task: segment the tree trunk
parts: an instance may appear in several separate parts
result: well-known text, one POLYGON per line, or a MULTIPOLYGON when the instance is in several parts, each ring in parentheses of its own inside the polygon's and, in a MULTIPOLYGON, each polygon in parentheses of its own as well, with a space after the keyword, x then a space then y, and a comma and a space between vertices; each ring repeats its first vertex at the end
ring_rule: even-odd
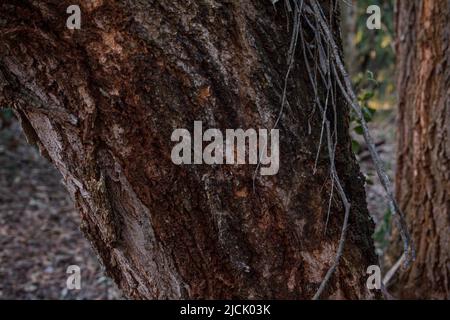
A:
POLYGON ((397 40, 399 108, 399 121, 397 171, 396 177, 397 195, 410 227, 417 252, 417 259, 410 269, 401 275, 399 283, 399 293, 406 298, 450 298, 450 139, 449 135, 450 125, 450 30, 448 25, 450 18, 450 2, 446 0, 415 0, 413 1, 397 1, 397 40))
MULTIPOLYGON (((6 1, 1 2, 0 104, 14 107, 29 140, 38 144, 43 154, 49 157, 61 173, 82 217, 82 229, 95 248, 108 273, 128 297, 136 298, 251 298, 308 299, 312 297, 335 258, 345 211, 335 190, 327 230, 326 225, 331 188, 328 155, 322 147, 316 172, 314 168, 322 124, 320 112, 312 112, 315 99, 299 49, 287 88, 288 101, 280 123, 280 171, 275 176, 256 176, 253 189, 255 165, 176 165, 171 161, 172 133, 176 128, 186 128, 192 133, 194 121, 203 121, 204 129, 273 128, 280 111, 291 31, 290 15, 281 2, 273 6, 268 0, 230 1, 199 0, 149 1, 83 1, 81 30, 66 29, 66 9, 72 1, 6 1)), ((337 97, 338 141, 336 156, 337 169, 352 206, 345 251, 338 268, 321 298, 369 298, 373 296, 366 288, 366 267, 377 262, 371 238, 373 227, 366 208, 364 182, 352 152, 348 129, 348 109, 341 97, 337 97)), ((338 39, 337 12, 330 12, 329 1, 323 1, 322 9, 333 16, 333 29, 338 39)))

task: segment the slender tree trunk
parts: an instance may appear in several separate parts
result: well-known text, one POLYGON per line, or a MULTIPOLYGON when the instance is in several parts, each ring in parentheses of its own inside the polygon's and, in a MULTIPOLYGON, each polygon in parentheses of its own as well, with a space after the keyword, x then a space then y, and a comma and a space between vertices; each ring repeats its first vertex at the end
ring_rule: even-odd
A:
MULTIPOLYGON (((304 65, 300 48, 287 88, 288 102, 280 123, 280 172, 274 176, 257 176, 253 190, 255 165, 175 165, 171 160, 171 135, 174 129, 187 127, 191 133, 194 120, 203 121, 204 129, 272 128, 280 110, 291 33, 287 25, 290 15, 279 1, 274 7, 269 1, 256 0, 240 1, 185 0, 163 1, 82 1, 82 30, 68 30, 65 26, 69 1, 6 1, 0 4, 0 104, 14 108, 30 141, 37 143, 60 171, 82 217, 82 229, 92 243, 107 271, 127 296, 134 298, 253 298, 308 299, 312 297, 335 258, 345 211, 335 191, 327 229, 326 224, 331 188, 329 160, 324 147, 314 174, 315 159, 319 144, 322 120, 319 112, 312 112, 315 99, 304 65)), ((341 98, 337 96, 337 169, 352 206, 345 251, 338 269, 323 294, 322 298, 369 298, 373 296, 366 288, 366 267, 376 263, 371 235, 373 230, 366 207, 363 181, 353 155, 348 130, 348 109, 341 98)), ((329 1, 324 1, 322 7, 326 14, 330 14, 329 1)), ((334 18, 332 28, 339 34, 338 22, 334 18)))
POLYGON ((397 1, 397 41, 399 108, 399 121, 397 170, 396 181, 398 198, 407 218, 417 250, 417 259, 410 269, 401 275, 398 290, 400 295, 410 298, 450 298, 450 139, 449 135, 450 125, 450 30, 449 26, 450 16, 450 2, 446 0, 415 0, 413 1, 397 1))

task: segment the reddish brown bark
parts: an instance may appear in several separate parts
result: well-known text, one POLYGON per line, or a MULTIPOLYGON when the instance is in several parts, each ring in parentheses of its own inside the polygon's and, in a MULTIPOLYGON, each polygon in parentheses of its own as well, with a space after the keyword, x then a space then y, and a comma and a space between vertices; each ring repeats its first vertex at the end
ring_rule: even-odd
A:
POLYGON ((401 275, 398 285, 399 295, 409 298, 450 298, 450 140, 449 136, 450 124, 450 30, 449 26, 450 16, 450 2, 445 0, 397 1, 397 41, 399 108, 399 120, 397 172, 396 181, 398 198, 407 218, 417 250, 417 259, 409 270, 401 275))
MULTIPOLYGON (((281 165, 277 176, 257 177, 255 194, 252 189, 255 166, 175 166, 170 159, 172 131, 177 128, 192 128, 194 120, 200 120, 210 128, 272 128, 279 111, 290 37, 286 23, 289 18, 280 1, 276 11, 269 1, 82 1, 82 30, 65 29, 66 9, 71 1, 6 1, 1 2, 0 103, 14 107, 30 140, 35 141, 63 175, 67 186, 82 216, 83 228, 109 273, 126 295, 135 298, 311 298, 334 260, 343 219, 343 208, 335 193, 327 233, 325 227, 331 187, 328 156, 321 154, 317 172, 313 172, 322 121, 318 112, 312 114, 313 96, 300 51, 288 87, 289 104, 280 123, 281 165)), ((346 249, 337 272, 331 280, 322 298, 371 298, 365 286, 365 272, 368 265, 376 264, 362 178, 352 153, 348 130, 348 108, 338 99, 338 126, 337 167, 352 206, 346 249)), ((326 0, 322 10, 329 11, 326 0)))

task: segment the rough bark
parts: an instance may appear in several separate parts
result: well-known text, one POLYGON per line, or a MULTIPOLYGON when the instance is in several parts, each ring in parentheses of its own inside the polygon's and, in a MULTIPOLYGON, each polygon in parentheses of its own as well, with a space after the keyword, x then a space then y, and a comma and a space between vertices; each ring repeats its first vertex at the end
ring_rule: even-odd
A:
POLYGON ((450 139, 449 135, 450 125, 450 30, 449 26, 450 14, 450 2, 446 0, 416 0, 414 1, 397 1, 397 33, 398 81, 399 99, 397 172, 396 177, 397 195, 410 227, 417 252, 417 259, 409 270, 402 273, 398 285, 399 295, 409 298, 450 298, 450 139))
MULTIPOLYGON (((328 155, 322 151, 316 174, 313 169, 321 128, 321 116, 311 112, 314 98, 302 61, 300 49, 287 91, 289 101, 280 124, 280 171, 277 176, 256 177, 256 194, 252 191, 255 166, 174 165, 171 160, 171 134, 176 127, 192 129, 194 120, 201 120, 206 127, 223 129, 272 128, 280 108, 290 36, 287 24, 289 17, 280 2, 275 9, 268 1, 185 1, 82 1, 82 30, 66 30, 66 9, 72 1, 5 1, 0 4, 0 103, 14 107, 27 135, 55 165, 61 173, 82 217, 82 229, 92 243, 109 274, 129 298, 272 298, 288 299, 311 298, 334 260, 343 219, 343 208, 335 192, 327 231, 325 226, 331 189, 328 155)), ((363 180, 353 156, 348 131, 348 108, 339 97, 337 115, 338 125, 337 167, 352 206, 346 248, 337 272, 331 280, 322 298, 372 298, 365 285, 367 266, 376 263, 371 236, 373 229, 366 207, 363 180)), ((328 1, 324 1, 323 10, 329 12, 328 1)), ((338 22, 332 21, 338 38, 338 22)))

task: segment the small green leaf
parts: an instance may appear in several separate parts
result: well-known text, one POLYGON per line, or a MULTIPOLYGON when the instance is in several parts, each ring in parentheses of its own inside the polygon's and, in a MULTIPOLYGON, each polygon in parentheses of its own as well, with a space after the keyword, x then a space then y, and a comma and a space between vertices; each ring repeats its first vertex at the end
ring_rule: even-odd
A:
POLYGON ((365 102, 369 100, 374 97, 374 92, 370 91, 368 91, 364 93, 360 98, 361 101, 365 102))
POLYGON ((370 108, 367 106, 363 106, 362 110, 363 112, 364 118, 366 121, 367 122, 371 122, 376 111, 375 109, 370 108))
POLYGON ((363 135, 363 131, 364 131, 362 126, 360 125, 354 128, 355 133, 357 133, 359 135, 363 135))
POLYGON ((354 140, 352 140, 352 149, 353 153, 358 154, 359 154, 361 150, 361 146, 358 141, 354 140))

